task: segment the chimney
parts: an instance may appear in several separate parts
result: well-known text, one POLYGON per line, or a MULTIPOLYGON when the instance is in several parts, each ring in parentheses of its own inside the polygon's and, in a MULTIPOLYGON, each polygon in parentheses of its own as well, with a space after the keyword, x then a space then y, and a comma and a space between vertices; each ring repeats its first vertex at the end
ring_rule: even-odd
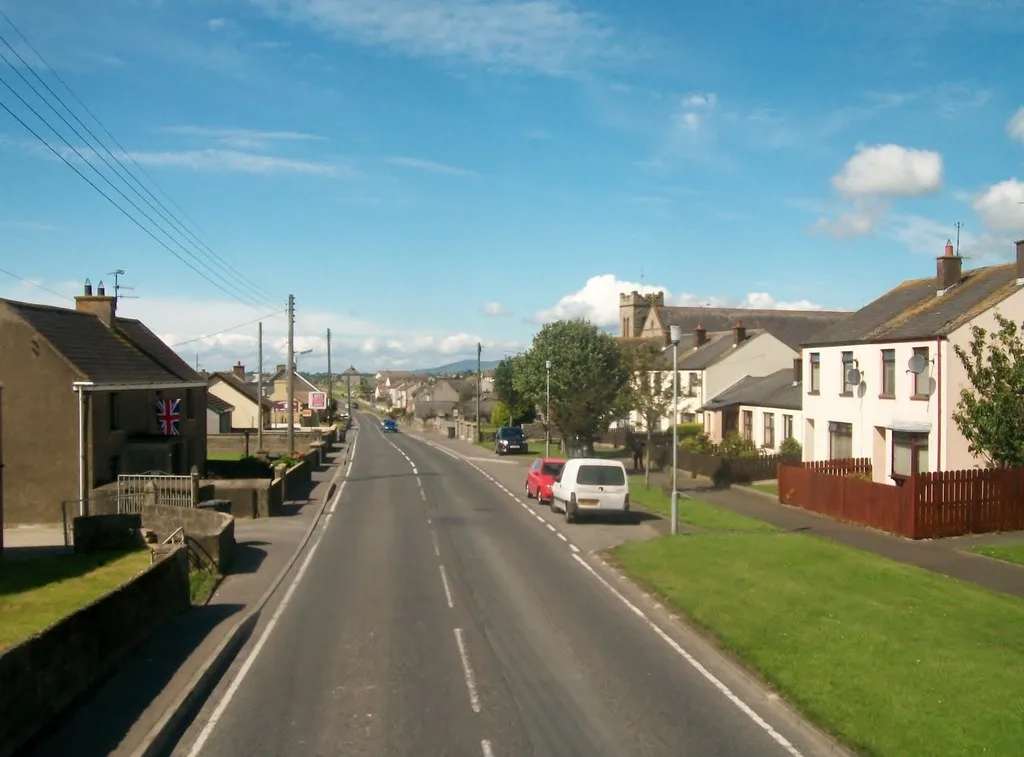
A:
POLYGON ((802 383, 802 358, 798 357, 793 359, 793 384, 796 385, 802 383))
POLYGON ((734 335, 734 346, 737 346, 743 342, 746 338, 746 328, 743 326, 742 321, 737 320, 734 325, 733 329, 734 335))
POLYGON ((944 255, 937 258, 937 275, 936 279, 937 291, 940 293, 960 282, 962 275, 962 257, 956 254, 952 242, 947 240, 944 255))
POLYGON ((1016 243, 1016 275, 1018 280, 1024 281, 1024 240, 1018 240, 1016 243))
POLYGON ((277 364, 276 369, 277 372, 281 372, 285 370, 287 365, 283 364, 277 364))
POLYGON ((83 294, 75 298, 77 312, 88 313, 98 318, 109 327, 114 327, 116 313, 116 298, 105 294, 105 288, 102 280, 98 285, 94 295, 91 283, 87 278, 84 287, 83 294))
POLYGON ((232 374, 237 378, 244 381, 246 377, 244 365, 239 361, 232 367, 232 374))
POLYGON ((707 333, 705 328, 702 324, 698 324, 695 329, 695 343, 697 348, 703 345, 707 342, 707 333))

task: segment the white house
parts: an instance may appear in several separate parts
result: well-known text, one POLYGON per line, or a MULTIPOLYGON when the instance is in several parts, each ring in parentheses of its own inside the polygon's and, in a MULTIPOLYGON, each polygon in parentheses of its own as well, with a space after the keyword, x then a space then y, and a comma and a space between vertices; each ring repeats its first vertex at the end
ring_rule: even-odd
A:
POLYGON ((762 377, 746 376, 712 399, 703 407, 709 435, 714 442, 720 442, 725 434, 736 432, 768 454, 778 453, 782 442, 791 437, 802 444, 803 425, 802 406, 802 373, 801 360, 793 359, 793 366, 762 377))
POLYGON ((219 399, 231 407, 230 420, 232 430, 258 429, 259 420, 261 413, 264 427, 269 425, 273 404, 266 396, 261 400, 257 398, 256 385, 247 383, 233 373, 217 372, 208 376, 208 394, 219 399))
POLYGON ((968 450, 968 443, 952 419, 963 387, 967 384, 966 372, 954 352, 954 346, 969 347, 972 326, 994 329, 996 312, 1018 323, 1024 320, 1024 240, 1016 243, 1016 263, 983 267, 964 272, 951 243, 937 260, 937 273, 935 277, 906 281, 820 335, 803 349, 804 390, 804 460, 820 460, 858 457, 871 458, 874 481, 891 483, 915 472, 967 469, 983 464, 968 450))
POLYGON ((232 432, 232 413, 234 409, 231 405, 208 391, 206 405, 207 435, 223 434, 232 432))

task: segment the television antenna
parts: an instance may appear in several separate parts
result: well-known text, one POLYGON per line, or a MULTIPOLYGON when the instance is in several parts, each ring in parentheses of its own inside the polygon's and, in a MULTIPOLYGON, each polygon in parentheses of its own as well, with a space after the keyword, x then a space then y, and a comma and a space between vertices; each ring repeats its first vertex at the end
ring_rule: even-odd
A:
POLYGON ((955 254, 959 257, 960 236, 960 232, 963 226, 963 224, 959 221, 955 224, 956 228, 956 243, 955 254))
POLYGON ((133 295, 125 295, 123 296, 119 293, 123 290, 128 291, 134 291, 134 287, 129 286, 125 286, 120 283, 120 277, 125 276, 125 270, 120 268, 106 275, 114 277, 114 293, 115 301, 122 299, 138 299, 138 297, 133 295))

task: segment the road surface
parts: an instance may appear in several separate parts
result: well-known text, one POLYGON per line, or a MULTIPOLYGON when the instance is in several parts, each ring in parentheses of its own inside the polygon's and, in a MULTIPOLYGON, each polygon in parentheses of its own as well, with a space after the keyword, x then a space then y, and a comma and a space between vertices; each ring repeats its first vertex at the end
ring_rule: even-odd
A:
POLYGON ((726 685, 715 673, 716 661, 699 661, 619 592, 571 536, 587 523, 557 526, 479 465, 405 433, 383 435, 372 417, 362 413, 353 462, 336 505, 268 609, 250 642, 178 744, 174 755, 244 756, 253 755, 357 755, 389 757, 634 757, 794 757, 824 754, 828 743, 761 696, 751 683, 726 685))

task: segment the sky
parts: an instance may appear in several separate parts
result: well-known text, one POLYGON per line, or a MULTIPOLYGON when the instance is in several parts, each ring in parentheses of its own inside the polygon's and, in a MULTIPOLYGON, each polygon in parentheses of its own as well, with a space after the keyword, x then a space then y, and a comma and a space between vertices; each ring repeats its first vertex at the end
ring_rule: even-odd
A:
POLYGON ((947 239, 957 239, 970 267, 1009 260, 1024 229, 1024 97, 1019 82, 1024 0, 695 1, 685 0, 47 0, 0 0, 0 67, 0 297, 68 305, 86 280, 112 287, 114 270, 124 270, 120 315, 140 318, 191 362, 209 371, 256 363, 256 321, 264 323, 266 366, 284 362, 286 296, 294 293, 300 370, 326 367, 326 329, 331 329, 334 367, 421 369, 469 357, 498 358, 525 348, 545 320, 581 316, 614 330, 620 291, 664 290, 670 303, 856 310, 904 279, 933 275, 947 239))

